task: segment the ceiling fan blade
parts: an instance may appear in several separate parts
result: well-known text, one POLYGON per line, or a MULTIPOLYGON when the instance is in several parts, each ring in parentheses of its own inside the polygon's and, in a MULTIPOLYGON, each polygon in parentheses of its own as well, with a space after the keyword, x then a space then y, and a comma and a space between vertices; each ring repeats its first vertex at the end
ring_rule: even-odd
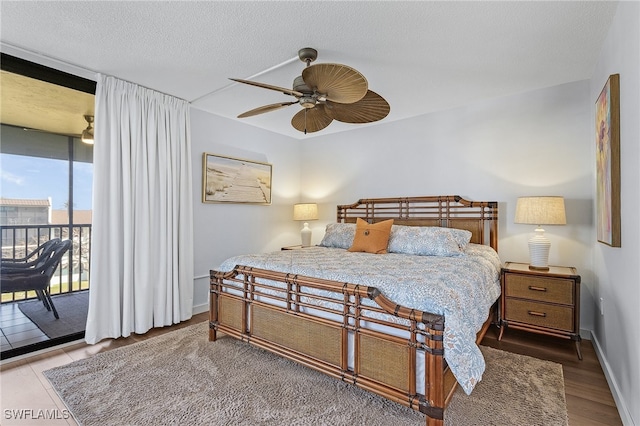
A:
POLYGON ((240 79, 230 78, 230 80, 237 82, 255 86, 272 90, 278 91, 285 94, 290 95, 297 97, 303 96, 303 93, 290 89, 284 88, 263 83, 240 79))
POLYGON ((253 116, 261 114, 279 109, 298 103, 298 101, 293 102, 285 102, 272 104, 259 107, 243 113, 239 115, 238 114, 238 118, 244 118, 253 116))
POLYGON ((370 90, 368 90, 366 95, 360 100, 354 103, 348 104, 329 102, 326 103, 326 113, 336 120, 347 123, 352 123, 356 124, 374 122, 384 118, 390 113, 390 107, 386 100, 376 93, 370 90))
POLYGON ((325 107, 322 103, 315 106, 315 107, 301 110, 292 118, 291 123, 294 128, 302 132, 309 133, 321 130, 327 127, 333 120, 331 117, 326 114, 325 107))
POLYGON ((326 96, 326 100, 342 103, 353 103, 359 101, 366 94, 368 87, 368 83, 365 77, 361 73, 354 69, 345 65, 328 63, 323 63, 306 67, 302 73, 303 79, 307 86, 326 96))

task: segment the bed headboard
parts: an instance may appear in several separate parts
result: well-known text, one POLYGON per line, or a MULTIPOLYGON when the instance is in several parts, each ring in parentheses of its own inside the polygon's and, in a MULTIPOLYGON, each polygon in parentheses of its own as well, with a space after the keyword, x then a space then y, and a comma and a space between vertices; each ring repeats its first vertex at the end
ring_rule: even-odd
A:
POLYGON ((358 217, 370 223, 374 223, 389 219, 394 219, 394 225, 423 226, 437 226, 468 230, 472 232, 471 243, 490 245, 497 251, 498 237, 498 203, 494 201, 469 201, 457 195, 451 196, 434 196, 360 199, 354 205, 337 205, 337 223, 355 223, 358 217))

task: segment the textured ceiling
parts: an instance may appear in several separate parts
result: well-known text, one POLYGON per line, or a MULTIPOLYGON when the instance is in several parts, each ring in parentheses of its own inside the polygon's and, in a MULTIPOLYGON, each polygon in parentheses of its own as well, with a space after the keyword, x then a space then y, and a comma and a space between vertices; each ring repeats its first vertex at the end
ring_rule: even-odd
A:
MULTIPOLYGON (((230 82, 229 77, 252 79, 277 86, 290 87, 294 78, 301 74, 304 64, 296 59, 299 48, 310 46, 319 50, 318 62, 342 63, 357 69, 368 78, 370 88, 384 97, 391 106, 390 114, 382 123, 463 105, 482 99, 507 95, 589 78, 616 8, 617 2, 568 1, 558 2, 362 2, 289 1, 239 2, 126 2, 108 1, 34 2, 0 1, 0 39, 3 52, 25 57, 33 53, 56 61, 111 75, 191 101, 193 106, 233 120, 240 113, 263 105, 295 99, 277 92, 230 82)), ((293 106, 239 121, 296 138, 306 138, 364 126, 335 122, 323 131, 305 136, 291 127, 290 120, 300 107, 293 106)))

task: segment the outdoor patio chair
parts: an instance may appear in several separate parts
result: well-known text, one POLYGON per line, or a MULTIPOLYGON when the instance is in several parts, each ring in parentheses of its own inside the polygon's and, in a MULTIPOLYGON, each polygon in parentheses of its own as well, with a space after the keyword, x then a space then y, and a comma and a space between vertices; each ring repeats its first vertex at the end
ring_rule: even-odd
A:
POLYGON ((56 319, 60 319, 58 313, 54 305, 49 292, 49 284, 54 272, 58 266, 63 255, 70 249, 72 243, 69 239, 52 244, 50 253, 46 254, 42 254, 34 261, 32 266, 29 267, 5 265, 4 261, 1 268, 1 281, 2 293, 8 292, 31 291, 35 291, 42 300, 45 307, 48 311, 52 311, 56 319))
MULTIPOLYGON (((47 258, 50 257, 56 244, 61 242, 61 238, 54 238, 41 244, 34 250, 22 258, 2 258, 2 262, 1 264, 2 268, 25 268, 36 267, 44 263, 47 258)), ((44 293, 40 290, 36 290, 37 297, 44 302, 44 293)))
POLYGON ((37 262, 43 262, 46 258, 47 255, 51 255, 52 250, 57 243, 61 242, 61 238, 54 238, 41 244, 34 250, 22 258, 2 258, 1 262, 2 267, 17 268, 26 268, 35 266, 37 262))

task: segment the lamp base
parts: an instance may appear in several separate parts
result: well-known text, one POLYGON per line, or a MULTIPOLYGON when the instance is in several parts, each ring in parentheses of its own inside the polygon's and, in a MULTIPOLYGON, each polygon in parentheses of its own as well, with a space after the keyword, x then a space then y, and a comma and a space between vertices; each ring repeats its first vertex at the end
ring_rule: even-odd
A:
POLYGON ((530 264, 529 269, 536 270, 549 270, 548 263, 548 258, 551 244, 549 239, 544 234, 544 229, 539 227, 535 230, 535 234, 528 242, 530 257, 530 264))
POLYGON ((311 238, 312 232, 310 228, 309 229, 309 224, 305 222, 301 231, 301 243, 302 247, 309 247, 311 244, 311 238))

